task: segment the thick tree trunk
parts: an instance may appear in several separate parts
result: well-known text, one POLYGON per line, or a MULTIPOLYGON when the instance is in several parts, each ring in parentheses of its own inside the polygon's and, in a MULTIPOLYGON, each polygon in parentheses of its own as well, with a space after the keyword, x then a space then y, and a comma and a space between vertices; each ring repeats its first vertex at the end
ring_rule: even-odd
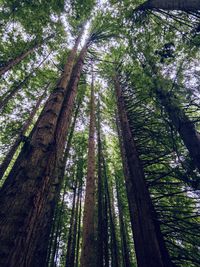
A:
MULTIPOLYGON (((15 267, 17 261, 18 267, 45 266, 48 241, 55 202, 55 196, 57 192, 57 185, 55 178, 58 162, 63 155, 64 143, 63 139, 58 138, 58 132, 63 131, 66 137, 66 128, 58 129, 58 122, 62 120, 61 115, 61 111, 64 99, 67 91, 73 90, 73 86, 67 88, 71 73, 76 52, 80 39, 80 35, 69 56, 65 66, 65 70, 53 93, 49 98, 31 134, 31 139, 29 144, 25 144, 8 177, 1 190, 0 195, 0 265, 7 267, 15 267)), ((83 65, 83 52, 78 59, 76 66, 83 65)), ((83 50, 87 50, 84 46, 83 50)))
POLYGON ((156 215, 150 196, 150 194, 146 186, 144 174, 137 151, 133 137, 130 128, 126 112, 120 84, 117 76, 115 75, 113 78, 114 83, 116 92, 118 112, 119 116, 124 146, 126 154, 127 160, 130 176, 130 184, 128 185, 132 187, 128 190, 128 194, 131 192, 130 198, 134 204, 134 210, 129 212, 133 212, 134 241, 138 267, 168 267, 173 266, 167 250, 165 244, 160 228, 159 222, 157 220, 156 215))
POLYGON ((5 98, 3 95, 2 99, 3 98, 0 102, 0 110, 4 109, 5 107, 8 103, 21 89, 26 83, 33 75, 40 66, 45 62, 48 57, 49 57, 50 53, 38 64, 39 65, 25 77, 23 81, 22 81, 17 85, 16 85, 14 89, 11 90, 5 94, 5 98))
POLYGON ((54 34, 51 35, 46 38, 41 42, 37 43, 37 42, 32 46, 34 47, 29 48, 27 51, 23 52, 18 56, 15 58, 8 61, 4 66, 0 68, 0 76, 4 74, 9 70, 19 63, 25 58, 32 53, 39 47, 46 43, 49 40, 54 37, 54 34))
POLYGON ((8 167, 21 142, 23 141, 23 138, 25 134, 32 122, 34 117, 40 106, 40 105, 46 94, 46 92, 50 84, 50 82, 46 87, 44 92, 40 97, 37 102, 30 114, 29 117, 26 121, 19 133, 15 140, 15 141, 8 152, 5 158, 0 166, 0 180, 3 178, 4 174, 8 167))
MULTIPOLYGON (((88 161, 87 170, 86 187, 86 191, 84 207, 83 226, 83 236, 81 256, 81 262, 80 267, 94 267, 96 262, 95 255, 95 235, 94 231, 95 201, 95 115, 94 82, 94 78, 92 77, 91 91, 90 112, 90 124, 89 129, 88 152, 88 161)), ((92 75, 93 77, 93 72, 92 75)))
POLYGON ((198 0, 149 0, 144 3, 145 4, 140 5, 138 9, 140 10, 151 9, 157 9, 170 10, 174 10, 191 11, 195 11, 200 10, 200 1, 198 0))
POLYGON ((100 104, 98 100, 97 126, 97 130, 98 148, 98 194, 98 222, 97 241, 97 266, 99 267, 103 267, 103 233, 103 197, 102 172, 102 152, 101 135, 100 130, 101 132, 100 115, 100 104))
POLYGON ((194 123, 189 119, 181 108, 176 104, 176 100, 173 96, 173 95, 168 93, 162 88, 156 88, 155 90, 157 98, 160 103, 165 109, 165 110, 177 131, 180 135, 186 147, 187 148, 194 163, 200 173, 200 134, 196 131, 194 123))

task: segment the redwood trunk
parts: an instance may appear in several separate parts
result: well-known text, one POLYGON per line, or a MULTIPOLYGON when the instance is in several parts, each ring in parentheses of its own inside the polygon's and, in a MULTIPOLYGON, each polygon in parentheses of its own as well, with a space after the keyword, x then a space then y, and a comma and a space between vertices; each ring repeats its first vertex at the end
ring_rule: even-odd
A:
MULTIPOLYGON (((57 170, 58 160, 62 157, 64 146, 58 136, 59 129, 57 128, 60 117, 62 107, 71 73, 76 52, 81 37, 78 37, 74 47, 71 52, 66 63, 64 72, 54 91, 48 100, 31 134, 31 139, 29 144, 25 144, 15 164, 1 190, 0 195, 0 251, 0 265, 7 267, 15 267, 17 262, 18 267, 22 267, 45 266, 48 241, 55 202, 55 197, 57 185, 55 179, 55 170, 57 170)), ((77 64, 83 64, 83 59, 79 57, 77 64)), ((64 133, 67 129, 62 129, 64 133)), ((70 91, 71 87, 67 89, 70 91)))
POLYGON ((138 154, 134 140, 131 131, 126 112, 120 84, 117 76, 113 77, 116 93, 118 110, 124 146, 126 154, 127 160, 130 176, 130 181, 128 193, 131 200, 134 206, 133 215, 134 241, 138 267, 168 267, 173 266, 167 250, 165 244, 160 228, 159 222, 157 220, 155 211, 146 184, 143 170, 138 154))
POLYGON ((98 112, 97 117, 98 115, 97 122, 97 129, 98 149, 98 227, 97 246, 97 266, 99 267, 103 267, 103 233, 103 197, 102 174, 102 150, 101 137, 100 130, 101 132, 100 117, 100 104, 98 100, 98 112))
POLYGON ((140 5, 138 9, 142 10, 149 9, 157 9, 170 10, 174 10, 191 11, 195 11, 200 10, 200 1, 198 0, 149 0, 144 3, 145 4, 140 5))
POLYGON ((1 67, 0 70, 0 76, 4 74, 9 70, 19 63, 25 58, 32 53, 39 47, 41 46, 54 36, 54 35, 55 34, 51 35, 46 38, 41 42, 39 43, 35 43, 35 45, 27 50, 28 51, 23 52, 18 56, 15 58, 8 61, 5 65, 6 66, 1 67))
POLYGON ((35 106, 31 112, 29 117, 22 128, 17 137, 14 143, 11 147, 1 165, 0 166, 0 180, 3 178, 4 174, 8 167, 21 142, 23 141, 23 137, 31 124, 35 115, 38 110, 43 99, 50 84, 50 83, 46 86, 45 91, 38 100, 35 106))
POLYGON ((90 111, 90 124, 89 129, 88 152, 88 161, 87 170, 86 187, 86 191, 84 207, 83 226, 83 236, 81 256, 81 262, 80 267, 95 267, 95 249, 94 251, 95 244, 94 235, 95 237, 94 231, 95 199, 95 113, 94 90, 94 81, 92 76, 91 92, 90 111))

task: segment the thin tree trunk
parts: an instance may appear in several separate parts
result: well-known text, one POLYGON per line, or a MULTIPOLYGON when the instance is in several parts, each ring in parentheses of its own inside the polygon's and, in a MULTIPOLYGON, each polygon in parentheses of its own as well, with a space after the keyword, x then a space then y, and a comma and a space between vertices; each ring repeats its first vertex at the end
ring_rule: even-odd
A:
POLYGON ((103 204, 102 179, 102 150, 101 137, 100 130, 101 132, 100 117, 100 104, 98 100, 97 122, 97 129, 98 149, 98 227, 97 246, 97 266, 99 267, 103 267, 103 223, 103 204))
MULTIPOLYGON (((105 267, 109 267, 109 249, 108 242, 109 244, 108 228, 108 201, 107 196, 104 191, 104 216, 103 229, 104 245, 104 257, 105 267)), ((106 177, 103 178, 106 179, 106 177)))
MULTIPOLYGON (((66 261, 65 266, 68 267, 72 267, 72 245, 74 236, 73 235, 73 231, 75 219, 75 213, 76 203, 77 187, 78 179, 78 175, 76 175, 75 188, 74 187, 73 201, 71 215, 70 222, 70 226, 68 236, 67 248, 66 261)), ((78 173, 78 170, 77 171, 78 173)))
POLYGON ((170 10, 174 10, 191 11, 195 11, 200 10, 200 1, 198 0, 148 0, 137 8, 137 9, 141 10, 150 9, 157 9, 170 10))
POLYGON ((125 226, 123 214, 123 209, 122 200, 119 191, 119 182, 117 181, 118 177, 115 177, 116 185, 117 198, 118 204, 119 217, 120 227, 121 236, 122 248, 123 266, 126 267, 131 267, 131 263, 130 258, 128 247, 126 234, 125 230, 125 226))
POLYGON ((81 229, 81 225, 82 209, 82 182, 81 180, 80 190, 79 188, 80 192, 79 190, 80 197, 79 204, 79 213, 78 224, 78 228, 77 232, 78 230, 77 241, 76 252, 75 267, 78 267, 79 265, 79 257, 80 241, 81 229))
POLYGON ((42 101, 44 98, 46 94, 46 92, 50 85, 50 83, 48 83, 48 84, 45 88, 45 90, 43 94, 41 95, 36 104, 32 110, 28 118, 20 131, 14 143, 11 147, 1 165, 0 166, 0 180, 3 178, 4 174, 8 167, 20 144, 23 140, 23 138, 25 134, 32 122, 34 117, 38 110, 42 101))
POLYGON ((38 68, 45 62, 48 57, 49 57, 50 53, 38 64, 38 66, 31 71, 24 79, 24 80, 19 83, 19 84, 15 86, 15 88, 7 93, 5 97, 3 95, 3 99, 0 102, 0 110, 4 109, 5 107, 8 103, 20 90, 33 75, 38 68))
MULTIPOLYGON (((55 178, 58 163, 63 154, 65 140, 58 138, 58 132, 62 131, 66 137, 66 128, 58 129, 61 112, 66 92, 74 89, 73 86, 67 87, 70 77, 76 52, 81 36, 79 36, 68 58, 64 72, 54 91, 49 98, 31 134, 31 139, 29 144, 25 144, 0 192, 0 226, 1 230, 0 235, 0 265, 7 267, 15 267, 17 261, 18 267, 45 266, 47 252, 48 242, 55 203, 55 197, 57 193, 57 185, 55 178)), ((85 53, 81 53, 75 66, 79 69, 83 64, 83 60, 86 53, 88 44, 83 49, 85 53)))
POLYGON ((107 197, 108 209, 109 216, 110 222, 111 241, 111 261, 112 267, 117 267, 119 266, 118 251, 116 233, 114 219, 114 208, 111 206, 114 206, 111 199, 109 189, 108 182, 108 178, 107 174, 105 160, 103 156, 103 165, 105 181, 105 192, 107 197))
POLYGON ((146 186, 144 174, 140 161, 136 147, 130 128, 125 108, 124 102, 120 85, 117 75, 113 77, 116 93, 118 112, 119 116, 124 146, 126 154, 130 176, 130 182, 129 186, 131 186, 127 193, 132 192, 130 198, 134 204, 134 210, 130 210, 133 214, 134 241, 138 267, 168 267, 173 266, 167 250, 165 244, 156 215, 150 196, 150 194, 146 186))
POLYGON ((8 61, 4 66, 0 68, 0 76, 1 76, 7 72, 7 71, 11 69, 16 65, 19 63, 25 58, 32 53, 39 47, 46 43, 49 40, 54 37, 54 34, 51 35, 46 38, 41 42, 37 43, 37 42, 33 45, 34 46, 28 49, 28 50, 23 52, 15 58, 8 61))
POLYGON ((95 265, 95 236, 94 230, 95 200, 95 114, 94 83, 93 70, 92 72, 91 97, 90 106, 90 124, 89 129, 88 152, 88 161, 87 170, 86 187, 86 191, 84 207, 83 226, 83 238, 81 256, 81 262, 80 267, 94 267, 95 265))

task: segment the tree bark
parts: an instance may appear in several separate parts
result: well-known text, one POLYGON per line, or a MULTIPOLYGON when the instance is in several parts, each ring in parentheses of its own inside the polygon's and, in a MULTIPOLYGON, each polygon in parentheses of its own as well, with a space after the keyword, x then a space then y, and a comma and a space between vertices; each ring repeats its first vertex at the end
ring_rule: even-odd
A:
MULTIPOLYGON (((0 235, 0 265, 7 267, 15 267, 17 262, 19 267, 45 266, 48 242, 55 203, 55 198, 58 186, 55 179, 58 162, 63 155, 64 143, 63 139, 58 138, 58 132, 63 131, 66 137, 66 129, 58 129, 59 121, 62 120, 61 115, 61 111, 67 91, 73 90, 73 86, 67 87, 70 77, 78 45, 81 37, 79 35, 66 63, 64 72, 55 89, 49 98, 31 134, 31 139, 29 143, 24 145, 21 152, 1 190, 0 195, 0 226, 1 230, 0 235)), ((83 52, 79 57, 75 66, 83 65, 83 52)))
POLYGON ((79 205, 79 214, 78 223, 78 227, 77 231, 78 231, 77 239, 76 252, 75 267, 78 267, 79 265, 79 257, 80 241, 81 229, 81 225, 82 209, 82 180, 81 182, 79 192, 80 196, 79 205))
POLYGON ((123 140, 130 176, 130 183, 127 185, 131 187, 128 190, 129 197, 133 203, 134 207, 132 211, 134 220, 133 222, 134 234, 134 241, 138 267, 168 267, 173 266, 163 238, 153 205, 146 184, 143 170, 138 154, 134 140, 131 132, 125 108, 122 92, 119 81, 117 75, 114 75, 113 78, 116 94, 118 111, 123 140))
POLYGON ((148 0, 137 8, 137 10, 155 9, 172 10, 191 11, 195 11, 200 10, 200 4, 199 0, 175 0, 177 1, 171 0, 148 0))
POLYGON ((95 236, 94 230, 95 200, 95 111, 94 86, 94 82, 93 71, 92 73, 91 93, 90 108, 90 124, 89 129, 88 152, 88 161, 87 168, 86 187, 86 191, 84 207, 83 226, 83 236, 80 267, 94 267, 95 265, 95 236))
POLYGON ((41 95, 36 104, 32 110, 29 116, 19 133, 15 140, 15 141, 8 152, 1 165, 0 166, 0 180, 3 178, 4 174, 8 167, 21 142, 23 141, 23 138, 25 134, 32 122, 34 117, 38 110, 42 101, 44 98, 46 94, 46 92, 50 85, 50 83, 48 83, 43 94, 41 95))
POLYGON ((34 46, 28 49, 28 50, 23 52, 15 58, 8 61, 4 66, 0 68, 0 76, 1 76, 7 72, 7 71, 11 69, 16 65, 19 63, 25 58, 32 53, 39 47, 46 43, 49 40, 54 37, 54 34, 51 35, 46 38, 41 42, 37 43, 36 41, 34 45, 32 45, 34 46))

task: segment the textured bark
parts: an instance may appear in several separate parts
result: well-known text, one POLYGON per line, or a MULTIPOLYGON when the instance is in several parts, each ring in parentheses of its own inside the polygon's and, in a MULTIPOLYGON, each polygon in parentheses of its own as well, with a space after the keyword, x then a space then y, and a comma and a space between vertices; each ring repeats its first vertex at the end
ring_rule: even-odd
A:
POLYGON ((123 138, 123 142, 127 160, 129 172, 129 176, 130 182, 126 185, 129 187, 127 191, 129 198, 133 204, 133 210, 129 210, 132 214, 131 218, 133 218, 134 241, 138 267, 168 267, 173 266, 167 250, 165 244, 156 215, 145 180, 143 169, 139 158, 134 140, 131 132, 130 127, 125 109, 124 102, 120 85, 117 75, 113 77, 116 93, 118 111, 120 122, 121 130, 123 138))
POLYGON ((98 148, 98 194, 98 226, 97 245, 97 266, 99 267, 103 267, 103 233, 103 197, 102 170, 102 152, 101 135, 100 130, 101 132, 100 117, 100 104, 98 100, 97 126, 97 130, 98 148))
MULTIPOLYGON (((30 143, 24 145, 21 152, 1 190, 0 195, 0 265, 7 267, 15 267, 17 261, 18 267, 45 266, 48 242, 55 203, 55 197, 58 185, 55 179, 58 164, 58 160, 62 158, 64 146, 61 142, 64 139, 59 139, 57 134, 62 130, 58 128, 61 117, 61 111, 66 93, 71 90, 71 87, 67 87, 70 77, 77 48, 80 38, 79 36, 68 58, 63 75, 54 91, 49 98, 32 132, 30 143)), ((78 61, 76 65, 83 64, 82 56, 78 61)), ((65 135, 66 137, 66 129, 62 129, 65 135)))
POLYGON ((200 1, 198 0, 159 0, 149 0, 144 3, 145 4, 140 5, 138 9, 142 10, 149 9, 157 9, 170 10, 174 10, 191 11, 195 11, 200 10, 200 1))
POLYGON ((4 175, 4 174, 13 158, 13 157, 17 150, 20 144, 23 140, 23 138, 25 134, 32 122, 34 117, 40 106, 40 105, 46 94, 46 92, 50 84, 50 82, 46 87, 44 92, 40 97, 31 112, 28 119, 26 121, 19 133, 15 140, 15 141, 8 152, 1 165, 0 166, 0 179, 2 179, 4 175))
POLYGON ((161 105, 165 108, 166 112, 168 115, 173 124, 180 135, 184 143, 187 148, 194 163, 200 173, 200 134, 196 131, 194 123, 189 119, 181 108, 176 103, 177 101, 171 93, 170 94, 166 92, 165 92, 163 88, 157 89, 159 88, 155 88, 157 98, 161 105))
POLYGON ((13 68, 13 67, 19 63, 25 58, 32 53, 39 47, 46 43, 49 40, 54 37, 54 34, 51 35, 46 38, 41 42, 37 43, 36 41, 34 45, 32 45, 34 46, 28 49, 28 50, 23 52, 15 58, 8 61, 4 66, 0 68, 0 76, 4 74, 9 70, 13 68))
POLYGON ((84 207, 83 226, 83 236, 80 266, 83 267, 95 267, 95 249, 94 251, 95 243, 95 238, 94 240, 95 235, 94 230, 95 198, 95 115, 94 84, 94 80, 92 76, 91 92, 90 111, 90 124, 89 129, 88 152, 88 161, 87 168, 86 187, 86 191, 84 207))
POLYGON ((5 107, 8 103, 21 89, 26 83, 33 75, 40 66, 45 62, 48 57, 49 57, 50 53, 38 64, 38 66, 25 77, 23 81, 22 81, 17 85, 16 85, 14 89, 13 89, 7 93, 6 92, 5 98, 3 95, 3 99, 0 102, 0 110, 4 109, 5 107))

